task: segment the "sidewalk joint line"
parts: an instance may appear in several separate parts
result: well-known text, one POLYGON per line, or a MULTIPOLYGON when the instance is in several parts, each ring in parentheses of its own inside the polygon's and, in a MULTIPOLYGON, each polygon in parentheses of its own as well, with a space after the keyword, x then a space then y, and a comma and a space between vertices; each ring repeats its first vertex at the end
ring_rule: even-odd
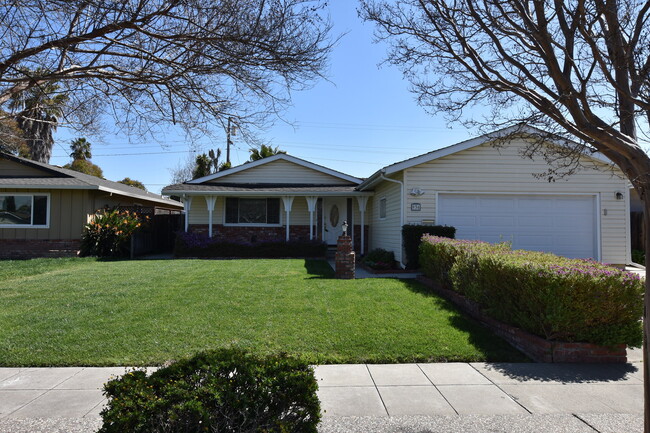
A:
MULTIPOLYGON (((496 383, 488 377, 485 375, 474 366, 470 363, 468 363, 474 370, 484 377, 498 389, 506 395, 513 401, 525 410, 527 413, 532 415, 532 412, 515 398, 503 389, 496 383)), ((518 381, 519 384, 522 381, 518 381)))
POLYGON ((571 415, 578 419, 579 420, 593 430, 598 433, 601 433, 600 430, 596 429, 596 428, 581 417, 577 414, 573 413, 571 415))
POLYGON ((448 404, 454 411, 456 415, 460 415, 458 411, 456 409, 447 398, 440 390, 436 384, 430 379, 422 369, 419 362, 416 364, 420 370, 425 376, 427 379, 439 393, 448 404))
POLYGON ((42 390, 45 391, 41 393, 37 396, 23 405, 10 412, 6 414, 5 414, 3 418, 7 418, 14 413, 18 411, 37 400, 38 399, 43 396, 47 393, 51 391, 51 389, 46 389, 48 390, 42 390))
POLYGON ((378 387, 370 370, 368 366, 368 364, 364 364, 370 376, 376 391, 378 395, 386 413, 389 417, 391 416, 388 410, 381 394, 379 391, 378 387))

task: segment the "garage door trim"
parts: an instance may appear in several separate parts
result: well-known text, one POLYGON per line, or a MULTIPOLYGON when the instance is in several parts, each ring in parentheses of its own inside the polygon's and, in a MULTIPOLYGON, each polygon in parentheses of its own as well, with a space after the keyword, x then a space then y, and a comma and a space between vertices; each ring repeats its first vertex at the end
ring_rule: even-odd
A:
POLYGON ((594 209, 595 238, 596 260, 602 261, 601 235, 602 231, 601 226, 601 198, 600 193, 582 193, 578 192, 574 193, 557 193, 535 192, 519 192, 475 191, 435 191, 435 220, 437 225, 440 220, 439 216, 440 212, 440 204, 439 195, 452 194, 458 195, 462 194, 469 195, 504 195, 527 196, 590 196, 594 197, 595 204, 594 209))

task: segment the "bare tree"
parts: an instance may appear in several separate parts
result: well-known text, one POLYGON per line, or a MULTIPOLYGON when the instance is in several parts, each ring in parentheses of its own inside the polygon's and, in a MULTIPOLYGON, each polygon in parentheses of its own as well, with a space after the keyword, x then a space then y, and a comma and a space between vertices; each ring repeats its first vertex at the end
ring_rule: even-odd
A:
POLYGON ((192 135, 224 129, 222 120, 235 114, 243 127, 263 121, 269 113, 276 113, 290 103, 290 91, 303 88, 321 75, 333 42, 328 37, 330 25, 320 0, 127 0, 116 2, 93 0, 9 0, 0 4, 0 106, 23 92, 55 82, 69 98, 66 123, 83 129, 101 123, 104 115, 111 115, 120 130, 154 135, 164 129, 164 124, 179 125, 192 135))
MULTIPOLYGON (((361 16, 377 24, 377 37, 391 43, 387 61, 400 67, 411 84, 420 104, 432 112, 447 114, 451 121, 463 120, 467 108, 474 105, 492 107, 492 112, 478 123, 489 128, 517 123, 541 127, 558 136, 572 139, 564 143, 573 149, 558 158, 555 169, 559 175, 570 173, 582 152, 599 151, 616 164, 626 175, 645 202, 646 222, 650 212, 650 159, 641 146, 648 141, 650 114, 650 0, 535 0, 407 0, 387 1, 361 0, 361 16)), ((645 427, 650 430, 650 401, 648 343, 650 321, 646 319, 650 305, 650 280, 646 279, 644 335, 645 427)), ((646 251, 650 251, 650 232, 646 236, 646 251)))

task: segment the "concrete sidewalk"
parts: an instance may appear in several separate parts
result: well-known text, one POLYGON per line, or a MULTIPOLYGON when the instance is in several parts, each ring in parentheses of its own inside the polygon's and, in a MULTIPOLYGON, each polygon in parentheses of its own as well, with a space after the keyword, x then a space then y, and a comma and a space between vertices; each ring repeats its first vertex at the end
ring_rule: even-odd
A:
MULTIPOLYGON (((352 432, 399 432, 514 431, 625 432, 642 431, 642 372, 637 361, 621 365, 490 363, 457 363, 374 365, 323 365, 315 367, 324 418, 319 430, 323 433, 352 432)), ((124 374, 125 368, 80 368, 0 368, 0 432, 27 432, 48 431, 84 432, 96 430, 100 424, 99 414, 105 402, 100 388, 110 377, 124 374)))

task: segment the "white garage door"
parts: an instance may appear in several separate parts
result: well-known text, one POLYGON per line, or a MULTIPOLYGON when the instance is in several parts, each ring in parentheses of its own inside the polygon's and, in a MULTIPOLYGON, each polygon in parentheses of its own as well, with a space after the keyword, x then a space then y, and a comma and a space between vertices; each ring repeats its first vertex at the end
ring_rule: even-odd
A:
POLYGON ((456 239, 475 239, 491 242, 511 241, 514 249, 523 249, 549 252, 572 258, 598 258, 596 230, 596 201, 594 196, 572 196, 474 194, 442 194, 438 195, 438 220, 440 224, 457 227, 456 239))

